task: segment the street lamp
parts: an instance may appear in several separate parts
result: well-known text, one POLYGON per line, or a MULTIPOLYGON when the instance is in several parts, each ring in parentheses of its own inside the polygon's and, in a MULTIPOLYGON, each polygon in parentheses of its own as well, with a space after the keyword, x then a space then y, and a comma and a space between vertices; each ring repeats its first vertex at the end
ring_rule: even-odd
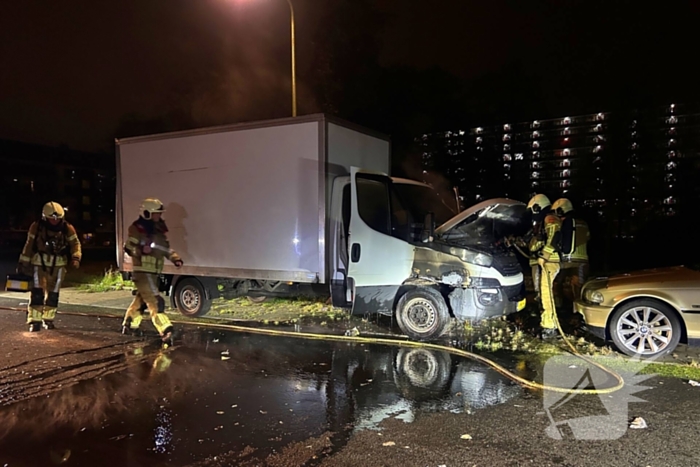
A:
POLYGON ((296 92, 295 58, 295 29, 294 10, 293 5, 291 0, 287 0, 290 8, 290 19, 291 41, 291 69, 292 91, 292 116, 296 117, 297 113, 296 92))

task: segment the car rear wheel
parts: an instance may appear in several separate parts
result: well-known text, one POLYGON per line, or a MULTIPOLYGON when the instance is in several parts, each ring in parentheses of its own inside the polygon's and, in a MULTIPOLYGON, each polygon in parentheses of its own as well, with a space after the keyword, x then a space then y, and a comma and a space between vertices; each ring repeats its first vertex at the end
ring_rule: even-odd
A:
POLYGON ((678 344, 681 336, 681 324, 679 318, 669 306, 653 300, 640 299, 629 302, 623 305, 613 313, 608 328, 610 335, 618 349, 627 355, 646 359, 655 358, 672 352, 678 344))
POLYGON ((451 322, 451 318, 446 303, 440 292, 434 289, 425 287, 420 287, 409 291, 400 298, 395 311, 398 326, 410 338, 418 340, 430 340, 439 338, 447 331, 451 322))

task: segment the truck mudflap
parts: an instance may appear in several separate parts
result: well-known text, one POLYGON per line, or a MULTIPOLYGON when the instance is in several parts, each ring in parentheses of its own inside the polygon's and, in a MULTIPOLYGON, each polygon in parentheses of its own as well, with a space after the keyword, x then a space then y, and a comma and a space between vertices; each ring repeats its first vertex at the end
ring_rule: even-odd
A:
POLYGON ((371 286, 355 287, 354 296, 354 301, 352 311, 352 315, 360 315, 374 313, 378 313, 384 315, 392 315, 394 302, 399 289, 398 285, 394 286, 371 286))
POLYGON ((460 321, 473 320, 480 320, 504 316, 514 313, 523 309, 526 303, 523 294, 508 290, 504 287, 497 288, 454 288, 448 297, 455 317, 460 321))

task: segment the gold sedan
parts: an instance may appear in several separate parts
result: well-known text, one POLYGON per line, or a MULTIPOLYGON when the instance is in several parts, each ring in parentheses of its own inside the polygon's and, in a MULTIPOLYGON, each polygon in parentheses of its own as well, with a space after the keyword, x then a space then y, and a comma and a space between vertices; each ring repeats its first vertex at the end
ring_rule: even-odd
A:
POLYGON ((700 346, 700 268, 678 267, 646 270, 590 280, 583 287, 580 299, 575 302, 576 311, 582 314, 590 332, 606 340, 612 340, 618 349, 628 355, 648 359, 654 358, 670 353, 681 342, 700 346))

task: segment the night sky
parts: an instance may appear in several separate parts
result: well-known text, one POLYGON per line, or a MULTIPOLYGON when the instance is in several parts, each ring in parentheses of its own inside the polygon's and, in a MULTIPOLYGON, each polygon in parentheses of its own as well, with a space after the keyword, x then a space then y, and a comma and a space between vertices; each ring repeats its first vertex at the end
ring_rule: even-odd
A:
MULTIPOLYGON (((396 135, 484 119, 558 116, 675 101, 698 101, 697 25, 700 14, 700 2, 652 2, 572 0, 421 1, 417 0, 293 0, 296 11, 299 115, 332 109, 341 116, 396 135)), ((174 129, 289 116, 291 112, 289 56, 289 10, 286 0, 4 0, 0 17, 0 137, 51 145, 66 144, 76 149, 109 151, 115 138, 156 129, 174 129)))

